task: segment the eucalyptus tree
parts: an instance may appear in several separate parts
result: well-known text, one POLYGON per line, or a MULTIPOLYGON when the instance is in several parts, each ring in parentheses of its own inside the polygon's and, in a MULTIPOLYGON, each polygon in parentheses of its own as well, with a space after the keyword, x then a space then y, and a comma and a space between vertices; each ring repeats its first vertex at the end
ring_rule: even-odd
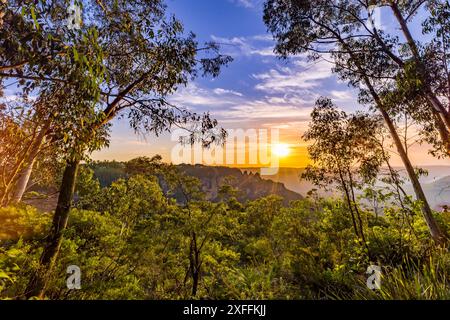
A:
MULTIPOLYGON (((231 219, 226 216, 226 206, 222 203, 213 203, 206 200, 206 195, 202 190, 201 182, 196 178, 182 173, 175 165, 162 162, 162 158, 158 155, 151 158, 141 157, 128 161, 125 165, 125 171, 128 176, 128 180, 121 179, 113 183, 108 189, 107 195, 99 201, 92 201, 96 210, 119 213, 123 216, 120 220, 126 222, 136 219, 132 213, 139 212, 146 222, 151 222, 151 233, 154 228, 154 222, 159 222, 157 238, 162 236, 166 247, 175 247, 171 256, 175 260, 174 264, 182 265, 182 277, 177 281, 179 294, 184 291, 183 297, 194 297, 198 295, 202 284, 202 277, 207 276, 208 261, 210 248, 215 252, 227 249, 217 240, 221 237, 226 237, 229 232, 235 232, 223 227, 217 228, 225 221, 231 219), (150 187, 142 190, 142 181, 156 183, 158 191, 154 192, 150 187), (164 209, 160 211, 161 203, 165 203, 164 209), (128 189, 127 194, 122 194, 124 189, 128 189), (158 197, 156 203, 150 201, 158 197), (172 255, 179 251, 175 257, 172 255), (118 197, 122 200, 117 201, 118 197)), ((172 281, 180 276, 171 274, 172 281)))
POLYGON ((374 181, 383 162, 382 151, 379 147, 378 136, 381 131, 381 119, 367 114, 359 113, 349 115, 337 109, 330 99, 322 98, 316 101, 316 106, 311 114, 312 118, 308 129, 302 137, 307 141, 311 141, 308 151, 313 164, 308 166, 302 176, 307 179, 324 188, 337 188, 342 192, 351 215, 354 230, 357 237, 367 246, 363 220, 355 195, 355 189, 360 189, 363 185, 374 181))
POLYGON ((450 93, 449 70, 450 58, 448 54, 450 35, 450 24, 449 20, 450 8, 448 1, 436 0, 397 1, 391 0, 380 4, 389 8, 396 20, 406 42, 404 45, 406 53, 395 56, 393 52, 386 50, 396 64, 404 70, 409 82, 414 82, 418 93, 418 98, 425 98, 428 106, 435 118, 435 122, 441 136, 443 144, 447 151, 447 157, 450 153, 450 93), (419 22, 422 26, 422 33, 432 40, 427 42, 414 38, 412 28, 415 17, 419 17, 419 22), (422 8, 426 12, 419 12, 422 8))
MULTIPOLYGON (((403 16, 407 11, 412 18, 424 1, 406 1, 410 6, 388 1, 365 1, 345 0, 337 1, 319 0, 315 1, 303 0, 266 0, 264 10, 264 18, 266 25, 277 41, 275 51, 282 57, 286 58, 291 55, 306 54, 311 60, 330 59, 334 70, 342 80, 359 89, 359 99, 361 103, 368 105, 380 113, 405 167, 414 188, 416 197, 422 204, 422 211, 434 241, 441 242, 445 237, 435 220, 412 164, 398 134, 395 122, 395 106, 391 99, 393 90, 400 94, 402 90, 401 80, 407 78, 410 84, 412 76, 420 84, 419 89, 427 99, 427 109, 432 115, 432 132, 440 135, 440 142, 448 149, 449 144, 447 138, 448 129, 445 124, 443 113, 430 106, 435 99, 428 89, 431 84, 426 84, 417 72, 409 72, 409 66, 417 66, 416 62, 411 63, 410 51, 413 43, 403 44, 396 35, 389 34, 384 30, 379 30, 373 22, 373 5, 388 6, 393 10, 401 6, 403 16)), ((410 112, 413 116, 417 113, 410 112)))
MULTIPOLYGON (((449 11, 447 2, 438 0, 425 1, 421 0, 399 1, 388 0, 370 1, 343 0, 329 1, 274 1, 266 1, 265 18, 270 30, 282 37, 283 45, 277 46, 282 51, 297 45, 297 50, 308 50, 317 54, 339 52, 335 45, 340 45, 345 52, 351 49, 344 46, 343 42, 350 44, 353 49, 361 54, 377 57, 377 64, 361 65, 362 69, 374 80, 389 82, 389 86, 398 88, 411 103, 411 114, 423 122, 430 122, 434 127, 433 134, 440 136, 435 147, 444 149, 447 157, 450 151, 449 121, 450 117, 448 94, 449 84, 445 75, 448 65, 448 21, 446 17, 449 11), (382 14, 397 21, 400 31, 379 27, 375 21, 376 9, 382 14), (423 25, 422 33, 426 35, 419 39, 413 38, 412 23, 423 25), (298 41, 298 33, 302 33, 308 41, 298 41), (297 32, 297 41, 292 38, 293 32, 297 32), (292 14, 291 28, 287 23, 292 14), (402 90, 406 84, 410 91, 402 90), (431 116, 424 116, 423 112, 429 112, 431 116), (283 17, 280 21, 277 17, 283 17), (308 46, 313 42, 313 46, 308 46)), ((430 132, 424 132, 425 137, 432 142, 437 142, 430 137, 430 132)))
MULTIPOLYGON (((58 254, 71 206, 79 163, 90 151, 98 149, 107 144, 108 127, 113 119, 127 117, 132 127, 137 131, 159 135, 175 126, 185 128, 188 136, 187 141, 201 141, 205 146, 225 138, 225 132, 216 128, 218 123, 207 114, 197 114, 170 103, 167 98, 178 89, 200 74, 217 76, 222 66, 230 62, 231 58, 220 54, 218 46, 210 42, 201 47, 191 32, 186 34, 180 21, 168 16, 163 1, 140 0, 130 3, 126 1, 88 1, 82 2, 85 18, 81 30, 91 30, 97 36, 94 48, 101 48, 95 61, 101 63, 102 78, 95 78, 98 92, 81 92, 86 99, 80 99, 79 95, 70 93, 66 98, 64 109, 74 110, 75 114, 69 118, 62 118, 58 113, 58 119, 64 126, 64 130, 58 130, 59 138, 55 140, 60 144, 65 156, 66 164, 50 235, 41 257, 41 269, 30 282, 25 296, 44 296, 46 279, 58 254)), ((73 61, 86 60, 77 50, 73 50, 73 61)), ((57 80, 52 86, 57 86, 57 80)))
POLYGON ((28 121, 37 131, 23 145, 16 148, 16 162, 10 165, 18 170, 12 170, 8 192, 4 196, 9 200, 19 201, 26 187, 36 158, 45 142, 54 142, 56 138, 61 137, 63 131, 67 132, 72 120, 93 111, 101 92, 99 84, 103 81, 104 69, 102 51, 98 44, 98 33, 91 27, 80 31, 70 30, 67 26, 67 11, 68 1, 10 1, 2 3, 2 32, 0 32, 0 79, 2 87, 10 89, 17 84, 14 94, 21 98, 13 103, 18 104, 22 101, 28 101, 19 105, 29 117, 28 121), (73 106, 78 100, 81 101, 76 109, 73 106), (21 151, 26 146, 26 152, 21 151))
POLYGON ((28 125, 27 120, 27 116, 23 111, 15 112, 13 108, 5 104, 0 104, 0 170, 1 174, 0 185, 0 205, 4 205, 7 200, 7 196, 12 185, 14 176, 19 169, 20 171, 20 163, 19 159, 23 157, 22 153, 26 151, 28 146, 26 146, 21 150, 17 150, 26 143, 26 137, 35 134, 34 128, 31 127, 29 131, 23 129, 28 125))
POLYGON ((179 200, 179 204, 180 208, 170 220, 174 220, 179 224, 179 228, 181 232, 187 240, 182 241, 190 248, 187 250, 188 263, 183 281, 183 287, 186 287, 190 278, 190 297, 196 297, 198 293, 202 277, 206 271, 204 271, 207 258, 205 252, 212 242, 213 246, 217 246, 222 249, 220 244, 214 239, 217 234, 224 236, 217 228, 221 221, 225 219, 225 208, 223 203, 213 203, 206 200, 206 194, 203 192, 200 180, 194 177, 180 173, 176 167, 172 165, 163 168, 164 179, 169 188, 169 192, 173 195, 180 195, 179 200))
MULTIPOLYGON (((83 11, 83 22, 78 30, 70 29, 67 25, 69 1, 43 1, 11 1, 4 4, 3 31, 0 36, 1 50, 0 77, 3 82, 8 79, 18 80, 23 93, 39 96, 45 93, 44 101, 48 103, 43 114, 36 111, 33 115, 34 119, 45 131, 25 160, 21 163, 22 171, 15 176, 16 186, 12 199, 19 202, 25 189, 34 160, 44 140, 57 141, 59 146, 67 144, 67 139, 76 135, 66 133, 80 121, 69 110, 67 101, 70 85, 76 88, 75 96, 89 96, 95 109, 88 109, 98 115, 87 118, 94 118, 103 114, 105 118, 95 120, 95 127, 100 128, 117 116, 119 112, 127 108, 131 110, 128 114, 133 128, 151 128, 150 123, 144 123, 150 119, 161 122, 170 118, 202 120, 204 125, 212 125, 213 121, 207 115, 201 116, 190 114, 169 104, 161 97, 170 93, 175 86, 187 83, 189 77, 196 76, 196 65, 201 64, 203 72, 217 75, 221 65, 230 62, 230 57, 220 55, 216 44, 208 43, 200 48, 193 33, 185 34, 181 23, 172 17, 166 17, 164 1, 134 1, 131 5, 125 1, 83 1, 75 2, 83 11), (87 74, 91 80, 92 88, 88 89, 82 76, 87 74), (48 96, 53 96, 51 103, 48 96)), ((82 102, 76 110, 81 110, 82 102)), ((84 120, 84 127, 89 127, 84 120)))

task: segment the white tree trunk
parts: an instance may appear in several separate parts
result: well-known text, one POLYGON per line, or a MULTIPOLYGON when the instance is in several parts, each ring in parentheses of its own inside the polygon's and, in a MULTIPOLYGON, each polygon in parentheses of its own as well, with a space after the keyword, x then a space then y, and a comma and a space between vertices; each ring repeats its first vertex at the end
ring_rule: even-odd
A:
POLYGON ((32 170, 35 162, 34 158, 21 172, 17 181, 11 201, 14 203, 20 202, 27 188, 28 183, 31 176, 32 170))

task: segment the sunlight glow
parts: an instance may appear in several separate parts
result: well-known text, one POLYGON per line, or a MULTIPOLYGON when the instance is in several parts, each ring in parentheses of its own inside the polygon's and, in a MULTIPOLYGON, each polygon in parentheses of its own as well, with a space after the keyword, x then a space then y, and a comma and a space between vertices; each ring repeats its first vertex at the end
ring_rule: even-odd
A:
POLYGON ((273 146, 272 147, 272 153, 279 157, 285 157, 289 155, 291 150, 288 144, 277 144, 273 146))

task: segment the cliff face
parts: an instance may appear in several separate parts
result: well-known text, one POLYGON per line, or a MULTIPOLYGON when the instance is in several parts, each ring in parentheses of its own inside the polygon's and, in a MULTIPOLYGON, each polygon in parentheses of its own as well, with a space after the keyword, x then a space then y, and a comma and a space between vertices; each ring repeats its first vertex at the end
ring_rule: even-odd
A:
POLYGON ((270 195, 278 195, 282 197, 287 205, 290 201, 304 199, 301 195, 293 191, 289 190, 281 183, 261 178, 259 174, 248 171, 242 171, 236 168, 196 165, 187 165, 183 164, 178 166, 179 170, 186 174, 197 178, 202 182, 203 190, 208 196, 209 199, 213 201, 217 199, 219 187, 226 182, 239 190, 238 200, 242 201, 251 200, 270 195))
MULTIPOLYGON (((253 200, 270 195, 279 195, 284 199, 284 203, 287 204, 291 201, 304 199, 299 193, 287 189, 283 183, 261 177, 256 169, 243 169, 215 166, 193 165, 182 164, 175 166, 184 174, 195 177, 201 181, 202 187, 207 196, 208 200, 214 201, 217 200, 220 185, 227 184, 231 185, 239 190, 237 197, 239 201, 244 202, 248 200, 253 200)), ((120 163, 110 162, 112 163, 103 163, 93 167, 94 172, 102 187, 107 187, 114 181, 120 178, 127 178, 124 165, 120 163)), ((160 176, 160 185, 163 190, 167 192, 167 185, 160 176)), ((181 202, 181 196, 175 194, 174 197, 181 202)))

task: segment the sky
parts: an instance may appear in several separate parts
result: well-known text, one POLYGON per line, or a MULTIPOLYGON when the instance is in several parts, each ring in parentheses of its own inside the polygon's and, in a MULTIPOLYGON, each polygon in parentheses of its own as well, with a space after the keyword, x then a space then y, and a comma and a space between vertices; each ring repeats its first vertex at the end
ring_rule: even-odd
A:
MULTIPOLYGON (((184 23, 186 30, 194 32, 200 42, 215 41, 221 44, 221 51, 232 56, 234 60, 216 79, 208 78, 197 79, 170 98, 172 102, 196 112, 210 111, 212 117, 218 120, 220 126, 226 129, 259 130, 279 130, 279 143, 289 148, 289 156, 279 157, 279 165, 289 167, 304 167, 308 162, 306 143, 300 138, 308 126, 310 113, 313 109, 315 100, 321 96, 330 97, 342 109, 348 112, 365 108, 357 105, 356 92, 340 81, 331 73, 331 65, 324 60, 309 63, 303 56, 282 60, 275 56, 273 52, 274 43, 263 22, 262 15, 262 0, 168 0, 168 12, 172 13, 184 23)), ((178 147, 176 139, 167 134, 159 137, 137 135, 129 126, 125 118, 114 122, 111 137, 110 148, 94 153, 93 158, 97 160, 114 160, 125 161, 138 156, 152 156, 159 153, 166 162, 175 162, 173 154, 178 147)), ((413 162, 419 165, 450 165, 450 160, 437 160, 427 154, 426 147, 415 146, 411 153, 413 162)), ((393 165, 399 165, 400 161, 393 154, 393 165)), ((250 162, 245 166, 253 166, 250 162)))

